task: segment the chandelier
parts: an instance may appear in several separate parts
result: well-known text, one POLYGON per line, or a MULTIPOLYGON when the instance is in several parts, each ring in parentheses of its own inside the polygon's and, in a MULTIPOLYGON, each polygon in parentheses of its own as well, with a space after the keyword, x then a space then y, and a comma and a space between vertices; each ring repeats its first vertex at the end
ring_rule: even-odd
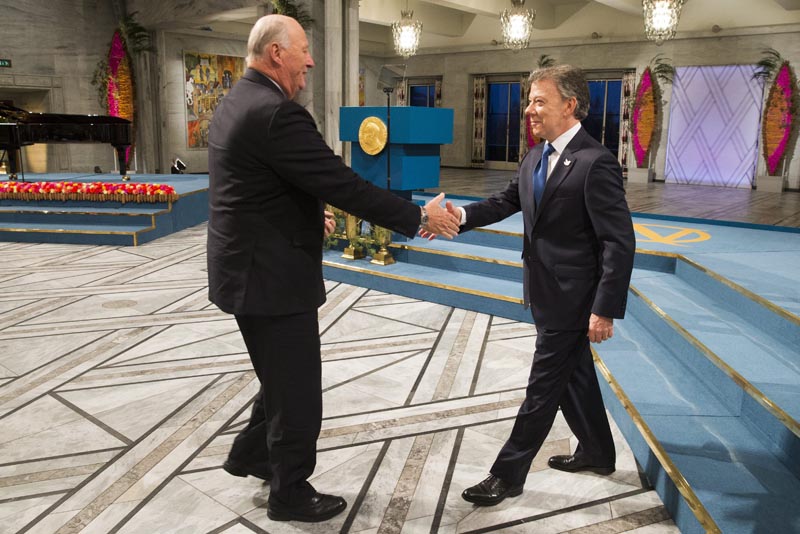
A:
POLYGON ((528 46, 535 18, 535 11, 524 7, 525 0, 511 0, 512 8, 503 10, 500 17, 505 47, 516 51, 526 48, 528 46))
POLYGON ((645 33, 647 38, 654 41, 658 46, 666 40, 674 38, 679 20, 681 9, 685 0, 643 0, 643 6, 645 29, 645 33))
POLYGON ((393 35, 393 39, 396 52, 406 59, 415 54, 419 45, 420 38, 422 27, 421 21, 412 20, 413 14, 413 10, 408 10, 408 3, 406 0, 406 9, 401 11, 401 20, 393 22, 391 25, 393 35))

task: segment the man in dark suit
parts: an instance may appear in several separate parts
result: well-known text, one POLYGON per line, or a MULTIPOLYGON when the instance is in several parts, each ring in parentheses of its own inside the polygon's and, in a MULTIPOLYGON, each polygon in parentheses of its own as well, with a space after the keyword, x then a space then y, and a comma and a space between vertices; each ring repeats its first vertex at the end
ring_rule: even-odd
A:
POLYGON ((525 399, 517 415, 511 434, 491 468, 489 478, 463 491, 463 499, 479 505, 494 505, 509 497, 520 494, 531 464, 554 422, 559 407, 579 443, 573 455, 550 457, 549 467, 571 472, 584 470, 607 475, 615 470, 615 449, 593 364, 589 342, 601 342, 613 336, 613 318, 623 318, 634 256, 635 242, 631 218, 625 198, 620 167, 613 155, 582 128, 579 121, 587 116, 589 107, 588 85, 582 72, 568 65, 536 70, 530 76, 529 106, 525 109, 535 135, 547 141, 534 147, 521 162, 517 176, 503 192, 456 210, 448 201, 448 208, 461 216, 461 231, 492 224, 522 210, 524 218, 524 300, 531 308, 537 331, 536 346, 525 399))
POLYGON ((224 468, 236 476, 252 475, 270 481, 268 516, 274 520, 323 521, 345 510, 346 502, 339 496, 319 494, 307 480, 315 469, 317 440, 322 418, 321 363, 317 309, 325 300, 322 267, 323 236, 333 229, 323 211, 324 201, 367 220, 412 237, 420 227, 452 237, 458 232, 458 220, 441 205, 441 195, 422 208, 364 181, 340 160, 325 143, 309 113, 291 99, 306 85, 306 71, 314 66, 304 31, 294 19, 270 14, 256 23, 248 39, 247 71, 221 102, 214 113, 209 136, 209 198, 208 253, 209 299, 223 311, 234 314, 262 388, 248 424, 236 440, 224 468))

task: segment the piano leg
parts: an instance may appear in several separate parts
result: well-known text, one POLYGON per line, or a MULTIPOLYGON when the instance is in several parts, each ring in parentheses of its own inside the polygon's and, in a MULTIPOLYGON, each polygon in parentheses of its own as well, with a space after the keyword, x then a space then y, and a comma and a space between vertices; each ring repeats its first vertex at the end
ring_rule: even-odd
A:
POLYGON ((128 181, 131 179, 127 174, 127 169, 125 159, 127 145, 123 146, 118 146, 114 146, 117 155, 121 178, 124 181, 128 181))
POLYGON ((17 174, 19 167, 20 148, 11 147, 6 150, 8 161, 8 181, 16 181, 18 177, 17 178, 17 174))

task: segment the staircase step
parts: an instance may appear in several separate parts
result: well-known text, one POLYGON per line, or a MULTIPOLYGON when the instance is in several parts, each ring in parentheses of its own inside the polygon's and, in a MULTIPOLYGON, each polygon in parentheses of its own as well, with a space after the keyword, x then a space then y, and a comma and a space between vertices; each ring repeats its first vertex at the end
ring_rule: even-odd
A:
POLYGON ((687 365, 704 378, 709 388, 736 410, 755 436, 800 479, 800 369, 797 345, 753 321, 753 314, 741 315, 741 309, 731 309, 728 302, 719 298, 719 294, 703 291, 696 286, 703 281, 692 276, 688 281, 676 275, 637 277, 631 286, 636 298, 630 299, 630 311, 641 319, 647 318, 652 333, 675 350, 687 365))
POLYGON ((88 244, 123 245, 136 245, 139 241, 138 236, 152 231, 153 227, 149 224, 73 224, 38 222, 33 223, 13 222, 2 221, 0 225, 0 241, 40 242, 88 244))
POLYGON ((635 281, 635 288, 638 290, 711 351, 718 355, 723 355, 726 364, 771 398, 785 397, 787 402, 777 404, 796 420, 800 420, 800 352, 797 344, 792 344, 784 338, 771 335, 769 331, 754 325, 749 318, 745 317, 678 277, 666 275, 642 278, 635 281))
POLYGON ((457 238, 451 241, 441 239, 433 241, 422 239, 415 239, 411 241, 391 244, 392 252, 398 262, 429 266, 454 272, 479 274, 522 283, 522 262, 520 250, 493 247, 461 242, 457 238))
POLYGON ((430 301, 525 322, 532 322, 530 312, 522 307, 522 283, 468 272, 454 272, 445 268, 407 263, 397 263, 385 266, 375 265, 365 260, 352 261, 343 259, 340 251, 326 250, 323 254, 323 274, 326 279, 342 282, 419 299, 430 301))
POLYGON ((22 210, 11 213, 0 210, 0 227, 11 227, 15 225, 36 227, 41 226, 51 227, 60 226, 67 228, 80 227, 93 228, 145 226, 151 226, 155 215, 152 211, 131 212, 99 211, 91 213, 83 211, 46 211, 22 210))
MULTIPOLYGON (((741 413, 740 403, 733 403, 708 384, 709 378, 687 363, 691 356, 685 346, 677 345, 654 334, 651 322, 661 320, 656 315, 643 313, 641 300, 634 295, 629 305, 631 311, 624 320, 615 322, 615 337, 595 347, 596 352, 662 447, 722 532, 789 532, 800 527, 800 519, 791 503, 800 502, 800 481, 752 431, 749 423, 741 413)), ((678 515, 676 522, 683 532, 702 531, 695 519, 678 515)), ((607 405, 618 422, 629 416, 623 403, 612 402, 607 405)), ((637 458, 646 469, 651 480, 659 480, 660 471, 638 453, 637 458)), ((601 380, 606 399, 612 395, 607 382, 601 380)), ((631 432, 622 425, 623 432, 629 440, 631 432)), ((695 353, 696 360, 703 358, 695 353)))

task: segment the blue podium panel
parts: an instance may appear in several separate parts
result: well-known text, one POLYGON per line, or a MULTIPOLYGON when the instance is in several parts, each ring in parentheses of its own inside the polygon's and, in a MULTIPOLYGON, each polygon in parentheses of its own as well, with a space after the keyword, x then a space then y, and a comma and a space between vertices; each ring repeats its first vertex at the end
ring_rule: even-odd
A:
POLYGON ((369 117, 376 117, 387 123, 387 107, 341 107, 340 112, 340 140, 352 142, 352 168, 367 180, 381 187, 386 187, 387 165, 387 158, 391 158, 391 190, 406 191, 439 187, 440 145, 453 142, 453 122, 454 114, 453 109, 412 107, 391 107, 389 143, 379 154, 373 155, 366 154, 361 148, 358 142, 358 131, 363 120, 369 117))
MULTIPOLYGON (((453 133, 454 111, 448 108, 438 108, 404 107, 391 107, 391 120, 390 141, 394 144, 451 144, 453 140, 453 133)), ((358 143, 358 129, 365 118, 374 116, 387 123, 387 107, 341 107, 340 112, 340 140, 358 143)))
POLYGON ((391 189, 396 190, 414 190, 438 187, 439 183, 440 160, 438 146, 427 147, 423 145, 416 145, 417 149, 425 147, 421 150, 408 151, 408 146, 393 146, 384 150, 380 155, 372 156, 367 154, 354 144, 351 153, 351 165, 354 170, 365 179, 380 187, 386 188, 387 149, 391 151, 391 189))

